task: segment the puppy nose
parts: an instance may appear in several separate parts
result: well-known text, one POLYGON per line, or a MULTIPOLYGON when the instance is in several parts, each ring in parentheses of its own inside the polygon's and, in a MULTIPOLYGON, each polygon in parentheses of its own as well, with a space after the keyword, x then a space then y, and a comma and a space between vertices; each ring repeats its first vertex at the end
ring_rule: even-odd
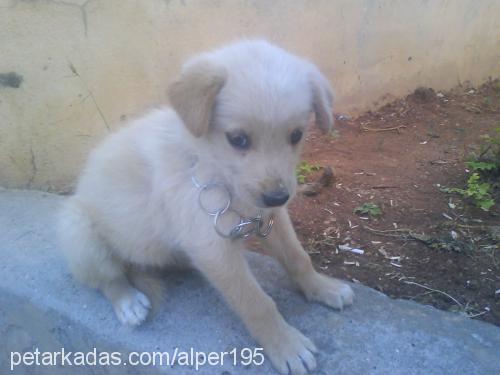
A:
POLYGON ((273 207, 280 206, 286 203, 290 197, 288 191, 284 190, 277 190, 271 192, 262 194, 262 198, 265 205, 269 207, 273 207))

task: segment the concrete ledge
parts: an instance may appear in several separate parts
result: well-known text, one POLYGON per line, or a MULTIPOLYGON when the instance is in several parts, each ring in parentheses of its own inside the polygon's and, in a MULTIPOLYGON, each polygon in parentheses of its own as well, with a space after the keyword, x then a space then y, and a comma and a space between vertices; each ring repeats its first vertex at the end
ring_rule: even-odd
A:
MULTIPOLYGON (((40 351, 56 351, 64 347, 66 351, 91 351, 94 347, 102 351, 172 351, 177 347, 181 350, 220 351, 256 346, 234 314, 228 310, 218 294, 197 273, 175 274, 168 278, 166 300, 154 317, 140 328, 133 330, 120 326, 110 306, 99 293, 82 287, 73 281, 57 252, 54 231, 54 214, 63 197, 39 192, 0 190, 0 273, 2 282, 0 288, 0 374, 10 371, 10 351, 31 351, 38 347, 40 351)), ((286 319, 315 341, 319 349, 317 374, 500 374, 500 328, 407 301, 393 300, 369 288, 354 285, 357 296, 356 306, 339 313, 315 304, 309 304, 295 292, 281 269, 270 259, 256 255, 249 255, 252 268, 265 289, 275 300, 286 319)), ((108 374, 172 372, 180 374, 197 372, 192 368, 176 365, 172 368, 132 367, 122 366, 111 367, 17 367, 13 373, 53 374, 84 373, 108 374)), ((243 366, 235 367, 226 362, 223 366, 203 366, 201 374, 235 374, 243 372, 243 366)), ((270 364, 266 360, 263 366, 251 366, 244 369, 245 374, 273 374, 270 364)))

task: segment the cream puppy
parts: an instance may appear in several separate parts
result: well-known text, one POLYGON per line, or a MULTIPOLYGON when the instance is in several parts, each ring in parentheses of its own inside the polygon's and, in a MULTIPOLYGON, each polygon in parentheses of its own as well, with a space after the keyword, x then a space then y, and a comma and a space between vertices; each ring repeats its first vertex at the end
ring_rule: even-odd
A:
POLYGON ((326 132, 332 128, 332 94, 328 82, 314 65, 264 41, 242 41, 212 52, 199 55, 186 63, 179 78, 171 86, 169 96, 173 109, 163 108, 151 112, 110 137, 92 153, 78 183, 75 195, 68 199, 61 212, 59 230, 63 251, 75 277, 93 287, 100 289, 113 305, 119 320, 124 324, 137 325, 144 321, 151 307, 150 300, 131 275, 135 270, 150 267, 164 267, 182 260, 199 270, 220 292, 229 305, 239 316, 279 373, 303 374, 316 367, 314 344, 284 320, 273 301, 261 288, 250 271, 244 256, 244 237, 253 236, 261 239, 264 250, 279 261, 307 298, 340 309, 353 302, 353 292, 348 285, 315 271, 308 256, 296 237, 286 206, 296 189, 295 172, 310 115, 314 112, 317 125, 326 132))

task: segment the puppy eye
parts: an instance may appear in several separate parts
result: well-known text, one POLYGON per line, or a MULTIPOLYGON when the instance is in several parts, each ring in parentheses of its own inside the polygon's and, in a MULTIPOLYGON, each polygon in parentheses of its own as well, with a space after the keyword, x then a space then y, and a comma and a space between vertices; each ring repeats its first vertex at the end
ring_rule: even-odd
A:
POLYGON ((238 149, 245 150, 249 148, 251 143, 250 140, 249 136, 244 133, 226 133, 226 137, 228 141, 233 147, 238 149))
POLYGON ((300 129, 296 129, 291 133, 290 137, 290 141, 292 145, 294 145, 298 143, 301 140, 303 133, 300 129))

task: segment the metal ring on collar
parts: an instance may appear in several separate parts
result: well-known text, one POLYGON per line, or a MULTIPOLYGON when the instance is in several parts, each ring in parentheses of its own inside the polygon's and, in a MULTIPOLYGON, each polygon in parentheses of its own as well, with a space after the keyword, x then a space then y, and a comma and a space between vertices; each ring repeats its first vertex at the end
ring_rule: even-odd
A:
POLYGON ((198 196, 199 205, 208 215, 213 216, 219 215, 223 214, 228 211, 232 201, 232 197, 230 192, 228 188, 224 185, 219 183, 210 183, 199 186, 200 190, 198 196), (212 211, 205 207, 203 203, 202 198, 203 193, 213 188, 218 188, 227 194, 227 202, 224 207, 212 211))
MULTIPOLYGON (((220 230, 218 226, 219 220, 222 215, 226 212, 228 212, 229 211, 227 210, 223 212, 221 211, 217 212, 214 216, 214 227, 216 232, 221 236, 225 238, 232 239, 233 239, 237 238, 241 236, 240 234, 242 229, 241 224, 244 223, 244 219, 240 217, 239 222, 235 227, 233 227, 229 233, 225 233, 220 230)), ((235 212, 237 216, 237 214, 234 210, 228 210, 230 211, 235 212)))
POLYGON ((265 231, 262 231, 262 225, 263 221, 262 219, 258 221, 257 226, 257 234, 261 237, 267 237, 271 231, 272 227, 274 223, 274 215, 271 214, 269 218, 267 227, 265 231))
POLYGON ((255 233, 257 227, 255 226, 259 223, 257 218, 250 219, 244 218, 242 218, 239 224, 234 227, 231 232, 232 233, 234 232, 237 236, 242 238, 246 238, 255 233), (248 227, 248 229, 244 229, 248 227))

